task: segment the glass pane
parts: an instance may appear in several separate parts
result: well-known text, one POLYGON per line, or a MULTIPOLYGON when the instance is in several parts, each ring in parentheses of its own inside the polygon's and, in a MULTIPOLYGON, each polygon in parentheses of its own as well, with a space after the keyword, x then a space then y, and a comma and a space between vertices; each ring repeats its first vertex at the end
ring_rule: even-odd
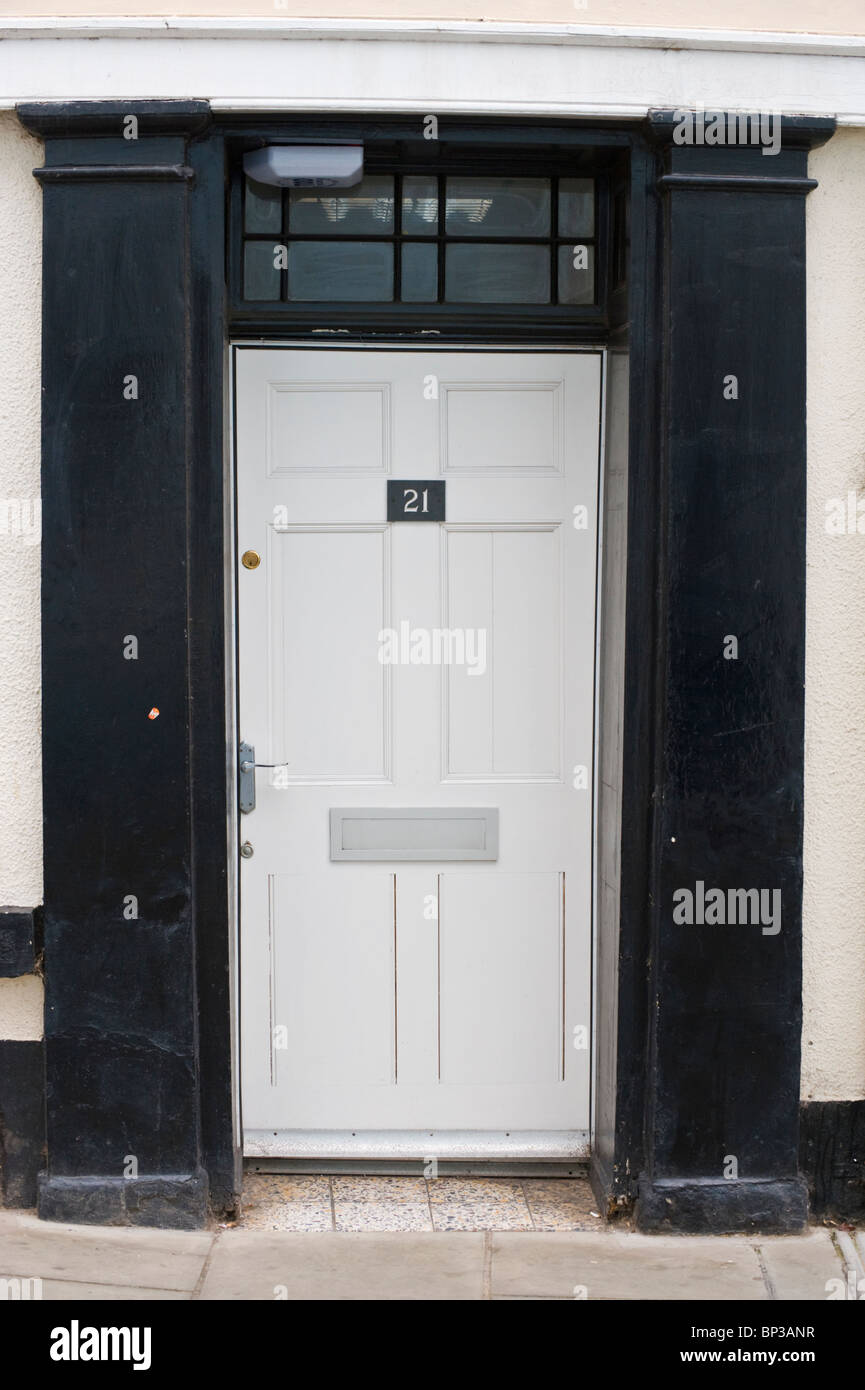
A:
POLYGON ((559 180, 558 221, 558 234, 564 237, 594 236, 594 181, 590 179, 579 179, 563 178, 559 180))
POLYGON ((404 234, 419 235, 436 235, 438 226, 438 181, 436 177, 418 176, 404 176, 402 184, 402 230, 404 234))
POLYGON ((245 189, 245 231, 252 233, 261 233, 280 232, 282 223, 282 189, 253 182, 247 179, 245 189))
POLYGON ((402 244, 401 258, 401 299, 405 302, 436 302, 438 293, 438 248, 436 244, 411 243, 406 242, 402 244))
POLYGON ((292 233, 344 234, 375 234, 388 235, 394 233, 394 180, 392 176, 368 176, 354 187, 334 192, 317 191, 313 189, 292 190, 290 194, 289 226, 292 233))
POLYGON ((329 242, 310 241, 290 243, 288 258, 288 298, 295 301, 390 301, 393 297, 393 243, 329 242))
POLYGON ((595 300, 595 255, 593 246, 578 245, 559 246, 558 257, 558 293, 559 303, 577 305, 593 304, 595 300))
POLYGON ((550 252, 547 246, 518 246, 454 244, 446 248, 446 299, 451 302, 548 303, 550 295, 550 252))
POLYGON ((275 264, 278 253, 275 245, 270 242, 246 242, 244 249, 244 298, 248 300, 280 300, 280 273, 275 264))
POLYGON ((446 231, 450 236, 550 236, 550 179, 523 179, 452 177, 447 179, 446 216, 446 231))

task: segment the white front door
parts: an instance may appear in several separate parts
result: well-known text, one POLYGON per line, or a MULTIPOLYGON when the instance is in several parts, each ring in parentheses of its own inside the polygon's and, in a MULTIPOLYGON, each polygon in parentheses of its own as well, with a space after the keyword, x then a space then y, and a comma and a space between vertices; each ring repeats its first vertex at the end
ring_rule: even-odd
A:
POLYGON ((255 810, 240 816, 240 837, 253 852, 240 860, 242 1103, 247 1154, 564 1156, 584 1151, 589 1126, 593 720, 597 501, 601 356, 595 352, 248 347, 236 348, 239 732, 258 762, 255 810), (413 514, 387 522, 387 480, 406 480, 395 500, 413 514), (438 502, 429 482, 445 483, 445 521, 427 520, 438 502))

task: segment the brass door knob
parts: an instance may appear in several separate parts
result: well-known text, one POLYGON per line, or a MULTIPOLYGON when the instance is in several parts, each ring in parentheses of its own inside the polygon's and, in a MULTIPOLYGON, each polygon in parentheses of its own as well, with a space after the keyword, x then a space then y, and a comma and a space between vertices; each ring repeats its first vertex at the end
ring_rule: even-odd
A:
POLYGON ((261 563, 259 554, 253 550, 246 550, 241 557, 241 562, 245 568, 252 570, 258 567, 261 563))

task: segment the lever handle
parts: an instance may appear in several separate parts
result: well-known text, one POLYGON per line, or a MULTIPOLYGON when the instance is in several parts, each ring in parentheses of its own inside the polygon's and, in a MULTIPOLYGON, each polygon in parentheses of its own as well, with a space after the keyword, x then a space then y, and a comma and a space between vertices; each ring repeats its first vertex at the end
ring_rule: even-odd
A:
POLYGON ((254 746, 242 741, 239 746, 239 806, 241 813, 245 814, 254 810, 256 805, 255 774, 255 768, 266 768, 271 769, 285 766, 285 764, 270 764, 256 762, 254 746))

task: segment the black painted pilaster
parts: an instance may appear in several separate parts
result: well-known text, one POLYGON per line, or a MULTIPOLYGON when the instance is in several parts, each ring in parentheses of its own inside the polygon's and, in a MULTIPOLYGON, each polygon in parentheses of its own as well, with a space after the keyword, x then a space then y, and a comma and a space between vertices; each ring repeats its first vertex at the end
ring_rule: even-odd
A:
POLYGON ((660 114, 651 124, 660 146, 658 185, 664 198, 663 400, 659 734, 662 751, 656 802, 656 895, 651 907, 649 1079, 637 1217, 643 1229, 796 1229, 806 1218, 807 1192, 798 1172, 805 608, 805 196, 814 183, 807 178, 807 148, 831 134, 832 122, 785 122, 783 149, 772 156, 753 146, 723 147, 673 143, 673 120, 660 114), (700 922, 700 894, 719 888, 729 915, 730 889, 767 890, 760 921, 737 899, 735 923, 700 922), (681 889, 693 894, 694 922, 675 921, 689 910, 681 889), (780 923, 768 920, 780 894, 780 923))
POLYGON ((192 460, 189 506, 190 775, 192 786, 192 878, 196 933, 196 963, 199 1010, 199 1060, 202 1155, 208 1174, 212 1210, 231 1214, 237 1203, 241 1179, 241 1157, 234 1129, 228 902, 230 892, 226 838, 227 785, 224 590, 226 573, 222 550, 215 539, 225 535, 223 427, 226 398, 225 155, 223 136, 211 131, 191 145, 187 156, 193 172, 190 201, 191 338, 190 343, 192 410, 196 424, 191 442, 192 460))
MULTIPOLYGON (((206 102, 130 102, 19 107, 22 123, 45 139, 43 265, 43 670, 47 1129, 48 1169, 40 1185, 39 1214, 57 1220, 195 1225, 205 1220, 208 1196, 201 1141, 193 860, 190 819, 190 475, 196 436, 190 225, 194 183, 188 144, 210 119, 206 102), (129 115, 137 118, 137 138, 129 139, 129 115)), ((211 540, 221 567, 221 534, 211 540)))

